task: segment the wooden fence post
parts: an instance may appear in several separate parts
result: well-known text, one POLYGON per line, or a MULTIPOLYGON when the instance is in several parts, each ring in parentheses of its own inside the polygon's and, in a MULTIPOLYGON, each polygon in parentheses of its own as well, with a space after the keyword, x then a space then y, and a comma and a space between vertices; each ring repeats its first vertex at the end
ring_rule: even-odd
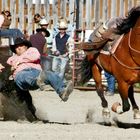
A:
MULTIPOLYGON (((22 31, 24 30, 28 30, 29 35, 30 34, 34 31, 34 26, 33 17, 35 13, 38 13, 45 16, 50 22, 53 26, 50 25, 49 28, 51 28, 56 25, 60 16, 66 17, 68 21, 69 21, 71 25, 75 24, 75 19, 76 15, 75 11, 76 3, 77 0, 53 0, 52 4, 49 3, 49 0, 44 0, 44 4, 42 0, 36 0, 34 4, 32 0, 0 0, 1 7, 0 8, 1 11, 5 9, 5 8, 9 8, 12 15, 12 23, 10 27, 13 28, 18 28, 22 31)), ((98 24, 101 20, 105 21, 109 18, 119 16, 124 16, 127 11, 134 6, 140 5, 140 0, 78 0, 79 4, 79 11, 77 16, 79 16, 78 27, 82 29, 82 28, 89 29, 93 29, 93 23, 98 24)))

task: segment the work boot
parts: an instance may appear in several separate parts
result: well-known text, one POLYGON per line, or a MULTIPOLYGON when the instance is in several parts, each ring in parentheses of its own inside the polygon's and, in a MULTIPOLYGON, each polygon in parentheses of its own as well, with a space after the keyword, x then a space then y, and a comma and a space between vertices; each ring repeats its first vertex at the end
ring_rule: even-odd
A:
POLYGON ((37 78, 36 83, 37 85, 40 89, 41 90, 43 91, 45 86, 44 80, 45 82, 45 76, 46 76, 44 71, 41 71, 38 77, 37 78))
POLYGON ((60 97, 62 100, 62 101, 66 102, 68 99, 70 94, 72 93, 74 86, 72 81, 70 81, 67 85, 67 86, 62 92, 60 95, 60 97))

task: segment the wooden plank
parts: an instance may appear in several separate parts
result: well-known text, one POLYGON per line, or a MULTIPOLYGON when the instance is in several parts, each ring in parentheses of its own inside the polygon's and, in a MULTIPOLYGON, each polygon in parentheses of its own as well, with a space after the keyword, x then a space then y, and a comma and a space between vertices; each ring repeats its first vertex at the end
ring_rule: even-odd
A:
POLYGON ((8 0, 4 0, 3 2, 2 0, 2 4, 1 7, 2 5, 2 10, 3 10, 7 9, 8 5, 8 1, 7 3, 8 0))
POLYGON ((112 0, 111 9, 111 17, 116 17, 117 15, 116 14, 117 10, 115 9, 117 9, 116 5, 118 4, 116 3, 117 1, 112 0))
POLYGON ((66 17, 67 19, 66 12, 66 0, 61 0, 60 7, 60 16, 62 17, 66 17))
POLYGON ((124 17, 122 16, 126 15, 124 13, 124 9, 123 11, 124 7, 124 0, 120 0, 120 16, 124 17))
POLYGON ((60 15, 58 17, 58 10, 57 12, 58 7, 58 3, 57 0, 53 0, 54 2, 54 4, 52 6, 52 10, 53 22, 54 26, 57 25, 58 21, 58 19, 60 15))
POLYGON ((44 13, 45 17, 49 23, 49 27, 50 29, 53 23, 51 20, 50 15, 50 8, 52 4, 49 3, 49 0, 45 0, 44 3, 44 13))
MULTIPOLYGON (((23 1, 19 0, 18 5, 18 20, 19 18, 18 27, 19 29, 24 29, 24 23, 23 25, 24 21, 24 1, 22 0, 23 1)), ((22 31, 23 31, 24 30, 22 30, 22 31)))
POLYGON ((16 0, 10 0, 10 10, 12 17, 12 22, 10 26, 11 28, 15 28, 16 26, 16 0))
MULTIPOLYGON (((84 23, 85 22, 85 16, 84 13, 85 13, 84 11, 85 11, 85 5, 84 5, 84 0, 81 0, 79 1, 79 9, 80 9, 80 12, 79 12, 79 19, 83 19, 83 23, 82 23, 79 21, 79 27, 81 29, 85 28, 84 23)), ((76 10, 76 9, 75 9, 76 10)), ((76 12, 76 11, 75 12, 76 12)), ((76 13, 75 13, 76 14, 76 13)), ((76 15, 75 16, 76 16, 76 15)), ((76 18, 76 17, 75 18, 76 18)))
POLYGON ((32 4, 32 0, 28 0, 26 1, 27 7, 27 13, 25 19, 27 21, 26 26, 27 24, 26 31, 29 33, 27 34, 32 34, 34 30, 34 26, 33 19, 32 11, 33 5, 32 4))
POLYGON ((99 6, 99 1, 97 0, 95 0, 95 7, 94 11, 95 15, 95 23, 98 24, 100 19, 99 6))
POLYGON ((35 13, 41 13, 41 0, 36 0, 35 3, 36 1, 35 6, 35 13))
POLYGON ((104 20, 102 21, 106 21, 108 18, 107 14, 108 16, 107 12, 108 14, 108 7, 107 3, 108 1, 107 0, 103 0, 103 11, 102 9, 103 14, 101 15, 103 15, 102 19, 104 20))
POLYGON ((75 21, 74 22, 75 15, 74 2, 74 0, 70 0, 69 3, 69 22, 72 26, 73 25, 75 21))

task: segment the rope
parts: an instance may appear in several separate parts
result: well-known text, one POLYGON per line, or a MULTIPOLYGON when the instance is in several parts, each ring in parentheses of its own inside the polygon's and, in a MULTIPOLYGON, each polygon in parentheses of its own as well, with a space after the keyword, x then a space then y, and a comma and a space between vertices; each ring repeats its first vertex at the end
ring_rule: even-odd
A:
POLYGON ((140 51, 137 50, 131 47, 130 40, 132 29, 131 27, 129 34, 129 38, 128 43, 129 48, 137 53, 140 53, 140 51))
MULTIPOLYGON (((112 56, 116 59, 118 63, 127 68, 133 70, 140 70, 140 67, 132 67, 125 64, 118 59, 115 54, 112 54, 112 56)), ((132 30, 132 28, 131 28, 129 33, 128 44, 129 48, 137 53, 140 53, 140 51, 137 50, 131 47, 130 41, 132 30)))
POLYGON ((140 70, 140 67, 134 67, 128 66, 126 65, 117 58, 115 54, 112 54, 112 56, 116 59, 118 63, 127 68, 133 70, 140 70))

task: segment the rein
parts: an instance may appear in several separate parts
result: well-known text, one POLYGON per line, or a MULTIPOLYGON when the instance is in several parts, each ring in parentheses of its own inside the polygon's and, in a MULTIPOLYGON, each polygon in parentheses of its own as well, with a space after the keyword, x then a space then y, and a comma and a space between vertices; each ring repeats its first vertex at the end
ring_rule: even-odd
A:
MULTIPOLYGON (((117 58, 115 54, 111 54, 117 61, 118 63, 127 68, 133 70, 140 70, 140 67, 131 67, 126 65, 117 58)), ((129 48, 137 53, 140 53, 140 51, 137 50, 131 47, 130 41, 131 37, 132 29, 131 27, 129 34, 128 43, 129 48)))
POLYGON ((130 41, 131 37, 132 29, 131 27, 129 34, 129 38, 128 43, 129 48, 133 51, 140 54, 140 51, 137 50, 131 47, 130 41))
POLYGON ((118 63, 127 68, 133 70, 140 70, 140 67, 132 67, 128 66, 122 62, 117 58, 115 54, 111 54, 117 61, 118 63))

